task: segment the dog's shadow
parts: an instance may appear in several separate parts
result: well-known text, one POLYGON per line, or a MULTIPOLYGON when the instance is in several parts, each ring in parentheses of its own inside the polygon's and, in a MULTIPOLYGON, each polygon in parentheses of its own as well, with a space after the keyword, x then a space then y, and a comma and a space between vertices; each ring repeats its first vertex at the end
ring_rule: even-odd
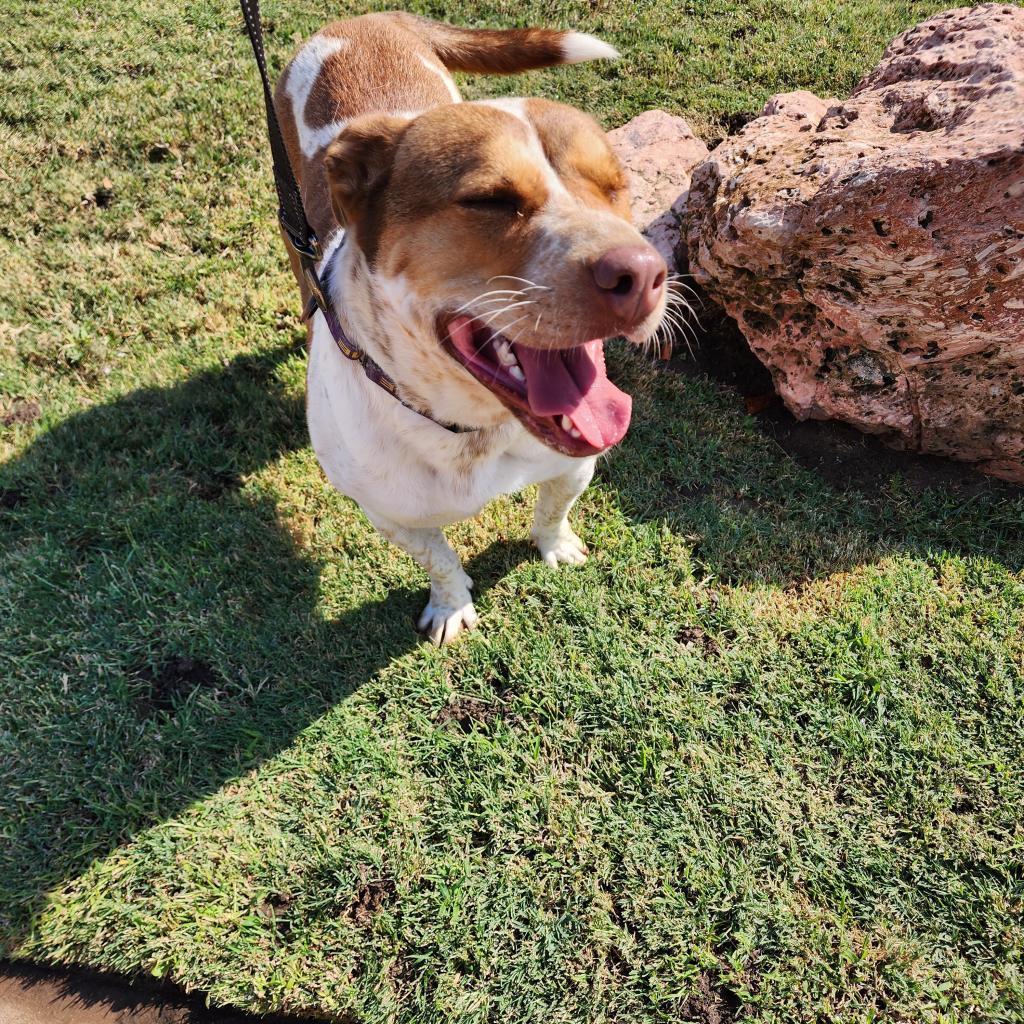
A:
MULTIPOLYGON (((243 357, 170 388, 146 388, 72 416, 34 441, 21 456, 0 467, 0 536, 2 544, 0 647, 0 886, 0 947, 14 948, 48 893, 137 832, 170 816, 286 747, 300 730, 420 641, 412 626, 428 591, 383 585, 330 619, 317 608, 322 566, 338 553, 359 560, 358 541, 339 540, 322 558, 305 553, 273 500, 239 484, 243 477, 308 444, 301 397, 289 392, 281 378, 290 350, 283 348, 268 355, 243 357)), ((467 564, 479 594, 525 557, 525 546, 496 544, 467 564)))

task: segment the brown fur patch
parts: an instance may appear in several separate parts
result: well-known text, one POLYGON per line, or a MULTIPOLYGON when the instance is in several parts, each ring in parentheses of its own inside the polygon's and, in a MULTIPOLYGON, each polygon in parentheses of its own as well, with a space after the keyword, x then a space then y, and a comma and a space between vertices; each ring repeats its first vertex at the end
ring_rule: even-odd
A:
POLYGON ((436 63, 434 55, 421 41, 398 29, 389 19, 380 18, 368 26, 360 18, 341 26, 330 26, 323 34, 347 39, 350 45, 326 60, 307 101, 305 113, 306 123, 314 129, 370 111, 401 109, 419 110, 451 99, 438 76, 429 72, 418 58, 424 58, 436 63), (402 106, 393 105, 387 101, 392 95, 402 106))
POLYGON ((333 211, 338 222, 354 229, 357 241, 371 266, 375 263, 382 224, 383 194, 389 183, 396 152, 409 121, 386 114, 369 114, 354 119, 326 151, 324 162, 333 211))
POLYGON ((288 91, 291 63, 284 70, 275 89, 275 105, 292 168, 299 183, 307 218, 324 245, 339 226, 332 208, 323 159, 325 147, 307 158, 300 145, 297 121, 300 116, 312 130, 374 111, 401 110, 414 111, 452 101, 441 78, 426 68, 419 57, 438 63, 433 50, 401 17, 389 14, 373 14, 328 25, 317 35, 345 39, 349 46, 325 59, 302 112, 293 110, 288 91))
POLYGON ((476 463, 482 458, 488 457, 495 437, 495 431, 488 429, 483 429, 463 435, 463 447, 453 461, 453 469, 456 475, 469 476, 475 471, 476 463))
POLYGON ((495 30, 467 29, 441 24, 420 18, 414 18, 421 30, 430 41, 435 52, 445 66, 452 69, 475 73, 511 74, 529 69, 557 65, 564 61, 563 39, 565 33, 545 29, 495 30))
POLYGON ((571 193, 591 205, 611 209, 628 220, 630 216, 629 209, 628 184, 625 173, 599 125, 593 118, 574 108, 543 99, 528 99, 525 106, 539 136, 546 156, 571 193))
POLYGON ((403 268, 416 281, 418 291, 429 292, 469 276, 476 280, 520 272, 534 242, 529 219, 548 197, 543 178, 527 153, 527 127, 510 115, 492 108, 465 105, 443 108, 423 114, 407 131, 393 161, 390 186, 382 201, 379 216, 383 223, 381 269, 394 276, 403 268), (518 212, 480 209, 462 203, 496 193, 507 193, 520 203, 518 212))

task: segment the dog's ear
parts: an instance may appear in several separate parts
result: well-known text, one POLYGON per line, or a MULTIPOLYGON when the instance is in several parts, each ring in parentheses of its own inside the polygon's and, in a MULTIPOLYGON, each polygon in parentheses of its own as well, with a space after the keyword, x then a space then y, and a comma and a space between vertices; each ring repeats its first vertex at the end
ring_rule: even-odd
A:
POLYGON ((408 119, 386 114, 370 114, 353 119, 327 149, 325 157, 326 174, 334 213, 340 224, 346 227, 357 225, 366 214, 374 199, 387 184, 398 142, 409 123, 408 119))

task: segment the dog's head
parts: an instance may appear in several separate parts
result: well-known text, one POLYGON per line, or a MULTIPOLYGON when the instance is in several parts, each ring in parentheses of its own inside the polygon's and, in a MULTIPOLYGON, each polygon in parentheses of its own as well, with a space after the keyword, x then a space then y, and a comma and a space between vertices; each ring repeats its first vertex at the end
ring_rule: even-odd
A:
POLYGON ((352 121, 327 150, 326 170, 334 211, 358 248, 367 295, 369 330, 378 353, 435 416, 478 425, 498 421, 510 409, 536 437, 567 454, 582 456, 602 451, 622 438, 629 421, 631 400, 609 381, 604 370, 603 339, 618 335, 643 343, 658 329, 665 309, 667 271, 663 260, 630 224, 627 181, 597 122, 575 109, 542 99, 456 104, 434 108, 416 116, 367 115, 352 121))

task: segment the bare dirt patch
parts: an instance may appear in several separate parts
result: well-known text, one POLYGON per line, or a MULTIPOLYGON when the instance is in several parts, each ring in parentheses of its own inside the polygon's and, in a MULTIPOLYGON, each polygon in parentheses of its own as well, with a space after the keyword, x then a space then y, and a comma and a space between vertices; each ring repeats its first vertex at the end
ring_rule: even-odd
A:
POLYGON ((142 668, 136 675, 149 686, 136 702, 140 714, 147 717, 162 712, 173 714, 178 704, 196 690, 216 688, 220 680, 214 669, 203 661, 186 656, 174 656, 158 666, 142 668))
POLYGON ((443 725, 450 722, 455 724, 460 730, 467 733, 472 731, 475 726, 489 723, 498 714, 499 709, 490 703, 472 698, 458 698, 447 705, 439 711, 435 719, 436 725, 443 725))
POLYGON ((705 972, 700 975, 696 991, 684 1001, 679 1010, 680 1020, 699 1022, 703 1024, 733 1024, 737 1019, 739 1004, 733 993, 717 985, 709 972, 705 972))
POLYGON ((368 926, 385 905, 393 902, 396 892, 395 882, 389 878, 370 880, 362 884, 356 892, 354 899, 344 914, 357 925, 361 927, 368 926))
POLYGON ((257 1024, 313 1024, 313 1019, 281 1016, 254 1016, 235 1009, 208 1007, 202 993, 188 994, 173 984, 146 979, 134 980, 115 975, 79 970, 57 970, 29 964, 0 962, 0 1024, 257 1024))
POLYGON ((7 427, 17 424, 29 424, 38 420, 41 415, 41 407, 39 402, 33 399, 16 398, 11 404, 9 408, 0 415, 0 422, 7 427))
POLYGON ((675 638, 679 644, 686 648, 699 651, 706 657, 714 657, 720 653, 720 647, 716 640, 700 627, 689 625, 682 628, 675 638))

